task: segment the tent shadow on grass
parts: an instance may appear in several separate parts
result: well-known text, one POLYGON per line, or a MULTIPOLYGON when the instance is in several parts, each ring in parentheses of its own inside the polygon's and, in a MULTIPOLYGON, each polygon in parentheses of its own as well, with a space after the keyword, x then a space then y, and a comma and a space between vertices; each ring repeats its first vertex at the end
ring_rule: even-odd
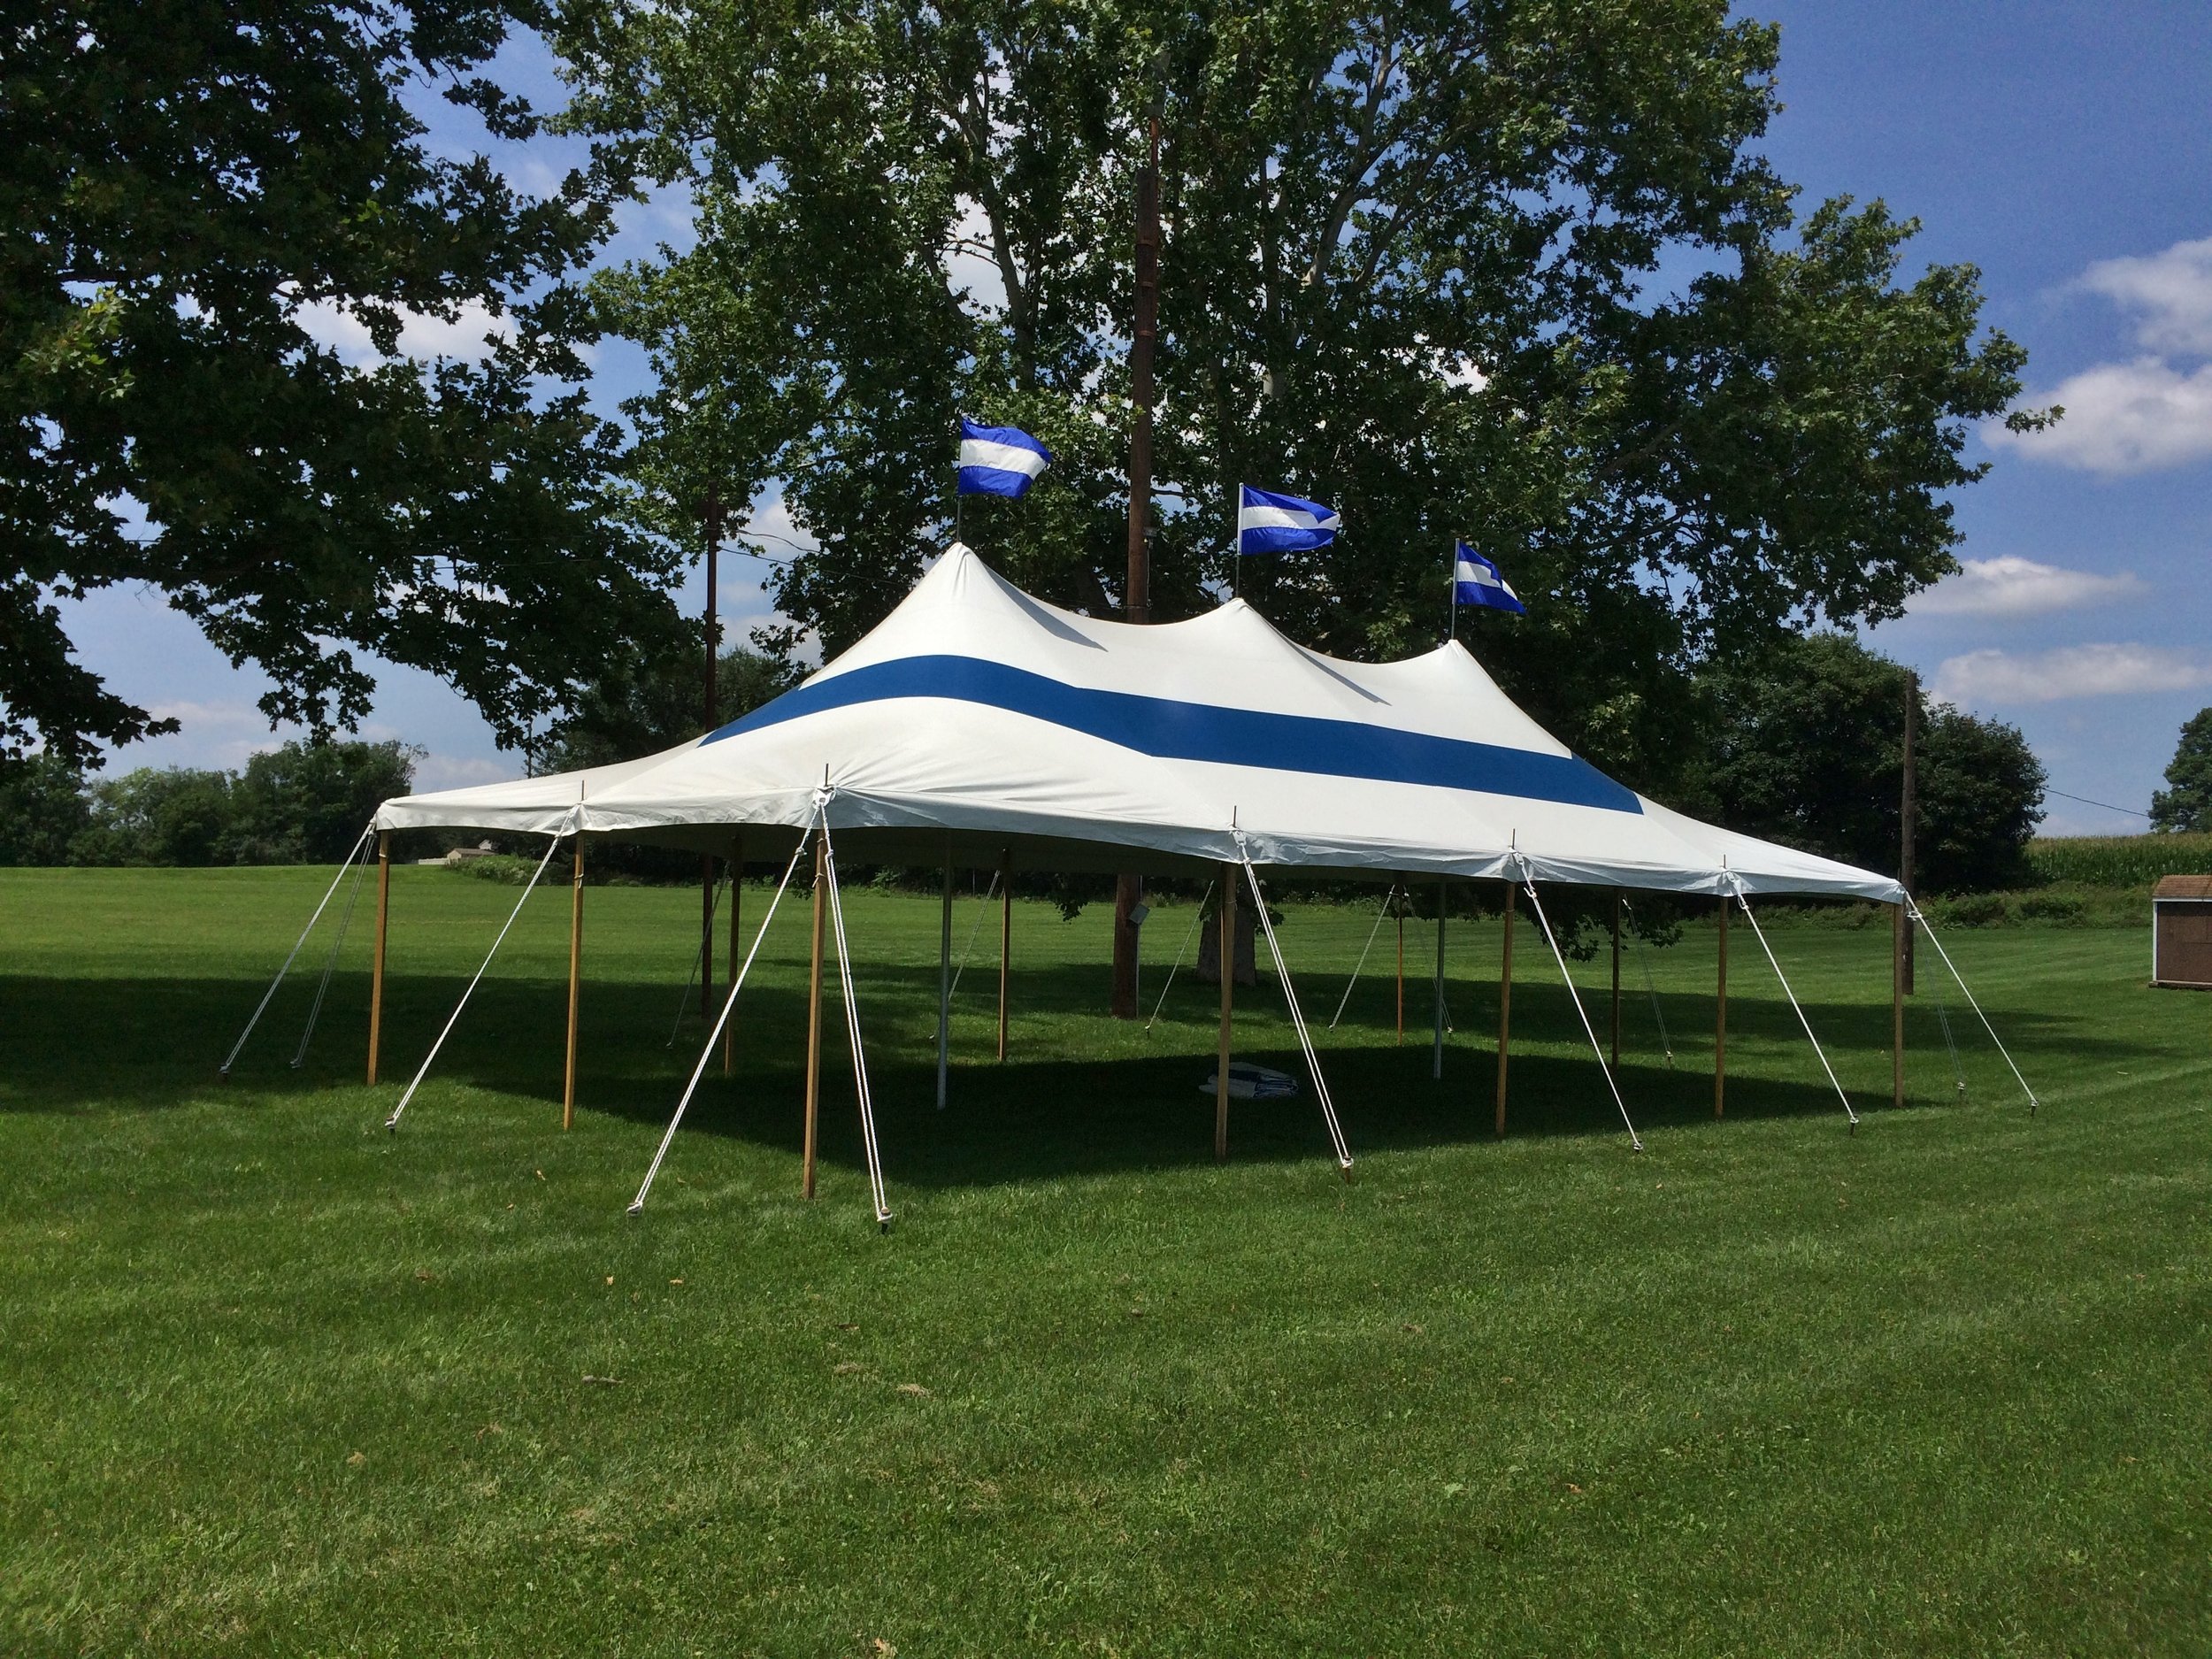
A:
MULTIPOLYGON (((1015 1053, 1003 1068, 989 1059, 996 973, 987 964, 964 982, 957 1006, 950 1110, 934 1110, 935 968, 863 964, 858 987, 887 1172, 898 1182, 944 1187, 1210 1163, 1212 1105, 1197 1086, 1212 1069, 1214 988, 1179 980, 1160 1027, 1147 1039, 1099 1014, 1105 976, 1090 964, 1044 964, 1015 977, 1015 1053), (1102 1036, 1116 1051, 1082 1056, 1102 1036)), ((12 979, 3 982, 16 1033, 98 1033, 81 1042, 5 1045, 4 1110, 153 1110, 230 1092, 243 1106, 271 1092, 329 1091, 334 1108, 380 1117, 396 1094, 358 1090, 365 1031, 366 975, 336 975, 303 1069, 289 1069, 313 986, 287 984, 227 1084, 215 1072, 262 987, 237 979, 12 979)), ((1409 982, 1407 1043, 1394 1042, 1386 979, 1357 996, 1338 1031, 1322 1028, 1343 980, 1313 973, 1301 986, 1353 1155, 1490 1139, 1494 1082, 1495 985, 1455 979, 1447 990, 1455 1020, 1441 1084, 1430 1079, 1427 981, 1409 982)), ((672 982, 585 982, 579 1110, 657 1126, 665 1123, 705 1039, 695 996, 672 1046, 666 1043, 679 990, 672 982)), ((711 1063, 683 1133, 729 1136, 798 1155, 805 1002, 795 964, 780 961, 740 1001, 737 1076, 711 1063)), ((495 977, 480 983, 417 1105, 440 1110, 439 1093, 457 1085, 541 1102, 558 1119, 565 996, 561 981, 495 977)), ((1565 992, 1555 979, 1516 984, 1509 1133, 1623 1137, 1624 1133, 1565 992)), ((1787 1004, 1757 981, 1731 999, 1730 1118, 1842 1117, 1787 1004)), ((1670 992, 1662 1000, 1678 1065, 1663 1064, 1645 998, 1624 1002, 1622 1092, 1640 1130, 1711 1123, 1711 998, 1670 992)), ((1870 1002, 1807 1005, 1861 1112, 1887 1106, 1889 1009, 1870 1002)), ((383 1075, 388 1086, 408 1080, 467 983, 460 975, 396 975, 388 982, 383 1075)), ((1234 1105, 1231 1154, 1239 1160, 1326 1159, 1326 1138, 1310 1087, 1294 1102, 1234 1105)), ((859 1139, 841 1010, 826 998, 822 1156, 834 1164, 858 1164, 859 1139)), ((1298 1073, 1302 1063, 1272 974, 1239 991, 1237 1055, 1298 1073)), ((2146 1052, 2068 1018, 2008 1010, 2007 1026, 2031 1065, 2039 1048, 2120 1059, 2146 1052)), ((1909 1010, 1916 1066, 1927 1066, 1937 1039, 1929 1009, 1909 1010)), ((1604 994, 1585 986, 1586 1004, 1603 1033, 1604 994)), ((1933 1097, 1922 1073, 1915 1100, 1933 1097)))

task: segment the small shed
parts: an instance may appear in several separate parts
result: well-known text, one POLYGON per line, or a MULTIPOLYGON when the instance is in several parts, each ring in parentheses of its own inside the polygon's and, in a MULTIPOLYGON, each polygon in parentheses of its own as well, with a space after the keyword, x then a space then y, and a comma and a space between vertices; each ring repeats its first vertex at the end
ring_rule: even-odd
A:
POLYGON ((2173 875, 2159 879, 2153 892, 2154 985, 2172 987, 2212 989, 2212 875, 2173 875))

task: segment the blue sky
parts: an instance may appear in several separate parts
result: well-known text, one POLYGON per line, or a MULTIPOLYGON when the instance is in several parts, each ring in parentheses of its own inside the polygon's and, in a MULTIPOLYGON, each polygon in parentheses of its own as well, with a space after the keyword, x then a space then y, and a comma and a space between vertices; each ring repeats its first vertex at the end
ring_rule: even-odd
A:
MULTIPOLYGON (((1956 502, 1967 570, 1870 637, 1962 707, 2020 725, 2051 773, 2048 832, 2115 833, 2144 823, 2066 796, 2144 810, 2186 717, 2212 702, 2212 591, 2202 578, 2212 547, 2212 7, 2199 0, 2114 6, 1989 0, 1769 0, 1738 11, 1782 23, 1781 112, 1765 146, 1784 175, 1804 186, 1806 205, 1832 194, 1878 197, 1924 223, 1907 274, 1931 262, 1971 262, 1984 272, 1987 320, 2028 345, 2030 401, 2064 403, 2070 416, 2049 434, 2024 440, 1978 434, 1972 449, 1994 468, 1956 502)), ((125 694, 184 720, 180 734, 132 748, 118 764, 233 765, 273 740, 253 704, 265 682, 231 667, 154 594, 115 589, 70 609, 82 657, 125 694)), ((424 745, 426 787, 516 774, 468 705, 426 675, 387 668, 368 732, 424 745)), ((618 255, 686 236, 681 204, 659 203, 627 215, 618 255)), ((726 622, 738 631, 765 611, 755 563, 731 558, 721 586, 726 622)), ((508 147, 501 159, 525 184, 567 164, 558 145, 508 147)), ((612 399, 638 384, 636 354, 610 346, 597 362, 601 396, 612 399)), ((519 50, 509 61, 518 80, 543 84, 542 60, 519 50)), ((429 350, 454 337, 426 329, 417 346, 429 350)))

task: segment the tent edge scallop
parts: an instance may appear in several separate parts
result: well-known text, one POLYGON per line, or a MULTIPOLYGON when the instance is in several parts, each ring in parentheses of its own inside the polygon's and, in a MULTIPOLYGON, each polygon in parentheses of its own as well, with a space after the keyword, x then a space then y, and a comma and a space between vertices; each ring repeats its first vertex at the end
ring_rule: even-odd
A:
POLYGON ((691 742, 615 766, 387 801, 377 828, 449 826, 556 834, 580 825, 591 834, 713 849, 750 826, 780 845, 805 826, 826 783, 832 830, 852 837, 848 857, 870 857, 872 847, 956 850, 1019 842, 1037 856, 1079 849, 1118 849, 1155 868, 1177 869, 1234 859, 1364 877, 1504 878, 1694 894, 1801 895, 1898 902, 1903 890, 1891 878, 1704 824, 1630 791, 1570 751, 1521 710, 1457 641, 1388 664, 1345 662, 1297 646, 1240 599, 1184 621, 1142 626, 1069 613, 1023 592, 956 542, 878 627, 782 697, 691 742), (858 673, 881 695, 835 683, 858 673), (933 682, 930 664, 966 664, 933 682))

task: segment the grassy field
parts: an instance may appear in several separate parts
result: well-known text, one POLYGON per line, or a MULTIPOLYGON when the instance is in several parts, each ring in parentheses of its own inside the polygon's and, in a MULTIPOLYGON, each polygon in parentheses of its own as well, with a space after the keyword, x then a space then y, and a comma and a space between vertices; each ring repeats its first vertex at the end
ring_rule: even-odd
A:
MULTIPOLYGON (((1927 989, 1911 1010, 1909 1108, 1888 1109, 1886 929, 1782 925, 1773 941, 1867 1121, 1854 1138, 1745 930, 1733 936, 1729 1119, 1710 1117, 1711 931, 1696 926, 1652 962, 1676 1058, 1668 1067, 1632 956, 1623 1088, 1649 1149, 1632 1155, 1535 930, 1521 931, 1511 1133, 1490 1135, 1497 925, 1454 925, 1446 1079, 1429 1079, 1426 927, 1409 931, 1410 1036, 1396 1045, 1387 977, 1365 979, 1323 1050, 1359 1168, 1339 1182, 1311 1100, 1237 1110, 1228 1164, 1210 1158, 1212 990, 1180 980, 1151 1033, 1102 1019, 1107 916, 1019 907, 1011 1064, 992 1064, 994 926, 961 988, 950 1110, 932 1109, 936 908, 928 900, 856 893, 849 907, 896 1228, 872 1225, 841 1037, 829 1048, 821 1198, 797 1197, 803 910, 780 916, 741 1019, 738 1077, 711 1076, 641 1219, 623 1216, 702 1036, 696 1015, 665 1045, 695 927, 695 895, 616 887, 589 893, 581 1111, 558 1130, 566 895, 536 895, 396 1137, 380 1124, 516 894, 442 870, 396 872, 384 1086, 362 1087, 366 931, 357 915, 311 1053, 289 1068, 320 957, 313 946, 227 1084, 215 1071, 327 872, 0 872, 0 1647, 11 1653, 1236 1654, 2181 1654, 2212 1650, 2212 998, 2146 989, 2146 929, 1975 930, 1949 941, 2043 1098, 2035 1118, 1954 999, 1968 1087, 1959 1098, 1927 989)), ((1324 1025, 1371 918, 1294 907, 1282 936, 1324 1025)), ((1243 998, 1239 1053, 1286 1065, 1296 1052, 1271 979, 1243 998)), ((1156 956, 1181 938, 1188 910, 1164 907, 1148 928, 1156 956)))

